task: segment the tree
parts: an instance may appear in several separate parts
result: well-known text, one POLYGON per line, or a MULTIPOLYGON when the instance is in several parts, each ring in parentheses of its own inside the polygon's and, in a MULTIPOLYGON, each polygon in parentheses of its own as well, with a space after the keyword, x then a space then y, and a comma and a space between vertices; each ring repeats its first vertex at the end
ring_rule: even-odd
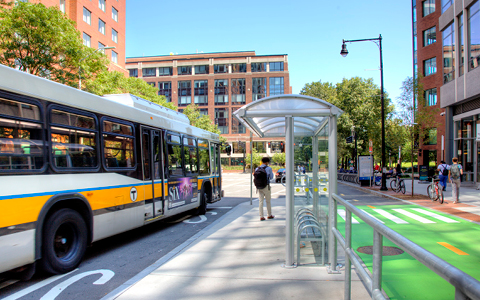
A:
MULTIPOLYGON (((261 163, 262 155, 258 153, 256 149, 254 148, 252 149, 253 157, 253 169, 254 169, 262 164, 261 163)), ((246 155, 246 163, 247 167, 250 167, 251 157, 250 153, 246 155)))
POLYGON ((275 153, 272 158, 272 162, 281 166, 283 166, 285 165, 285 161, 286 157, 285 158, 285 153, 275 153))
POLYGON ((89 78, 99 72, 107 69, 108 61, 105 55, 95 49, 84 46, 79 33, 75 28, 75 23, 67 17, 55 7, 46 7, 42 4, 33 4, 20 2, 13 6, 3 4, 0 9, 0 63, 39 76, 76 87, 78 82, 79 68, 82 68, 82 77, 89 78))
POLYGON ((183 110, 183 114, 184 114, 190 119, 190 124, 194 126, 219 135, 221 143, 226 146, 226 138, 221 136, 217 125, 212 121, 208 115, 201 115, 198 106, 195 104, 190 104, 183 110))
POLYGON ((158 95, 158 89, 150 85, 142 79, 134 77, 126 77, 123 73, 116 71, 111 72, 107 71, 97 74, 97 78, 92 78, 86 82, 85 90, 91 93, 99 95, 129 93, 144 99, 177 111, 177 107, 171 102, 167 102, 165 97, 158 95))

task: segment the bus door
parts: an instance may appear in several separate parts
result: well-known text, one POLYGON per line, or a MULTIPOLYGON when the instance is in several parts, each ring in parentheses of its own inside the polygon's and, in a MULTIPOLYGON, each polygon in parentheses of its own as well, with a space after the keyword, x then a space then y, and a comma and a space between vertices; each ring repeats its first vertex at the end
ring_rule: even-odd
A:
POLYGON ((210 148, 212 173, 214 177, 213 196, 214 199, 218 199, 220 196, 221 187, 220 164, 220 145, 212 143, 211 142, 210 148))
POLYGON ((163 159, 162 136, 161 131, 144 127, 142 127, 142 151, 143 173, 143 179, 145 183, 144 187, 145 193, 145 219, 151 219, 163 215, 164 200, 163 193, 163 159))

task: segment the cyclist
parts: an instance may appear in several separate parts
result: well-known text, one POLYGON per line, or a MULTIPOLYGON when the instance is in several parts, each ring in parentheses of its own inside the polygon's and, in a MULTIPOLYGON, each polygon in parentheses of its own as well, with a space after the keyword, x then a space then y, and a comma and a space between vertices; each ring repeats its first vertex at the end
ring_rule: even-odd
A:
POLYGON ((400 181, 400 176, 402 175, 403 171, 401 168, 401 164, 399 163, 398 163, 395 169, 395 174, 397 181, 397 185, 400 181))
POLYGON ((442 184, 443 190, 444 191, 446 191, 446 187, 448 176, 448 170, 450 170, 450 167, 445 161, 441 161, 441 163, 437 168, 438 172, 439 170, 439 177, 441 186, 442 184))

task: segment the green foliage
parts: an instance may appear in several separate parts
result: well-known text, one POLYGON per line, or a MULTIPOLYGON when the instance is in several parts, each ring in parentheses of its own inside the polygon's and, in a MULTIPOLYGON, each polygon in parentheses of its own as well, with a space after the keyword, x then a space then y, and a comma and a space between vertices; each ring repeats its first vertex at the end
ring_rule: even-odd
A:
POLYGON ((226 143, 226 138, 220 136, 220 132, 217 125, 211 120, 209 116, 205 115, 201 115, 198 106, 194 104, 191 104, 184 108, 183 113, 190 119, 190 124, 194 126, 219 135, 220 137, 220 141, 224 144, 226 143))
POLYGON ((108 64, 108 60, 105 55, 95 49, 84 46, 79 33, 75 28, 75 23, 55 7, 46 7, 42 4, 32 4, 19 1, 15 6, 3 5, 0 9, 0 63, 39 76, 76 87, 78 83, 78 74, 81 67, 82 77, 89 78, 106 69, 108 64))
POLYGON ((171 109, 176 110, 178 109, 174 104, 166 102, 166 97, 158 95, 158 89, 150 85, 143 80, 135 77, 126 77, 123 73, 116 71, 110 72, 106 71, 101 73, 94 79, 93 78, 87 81, 85 86, 85 90, 91 93, 99 95, 128 93, 150 101, 171 109))
MULTIPOLYGON (((350 79, 343 79, 341 82, 334 85, 330 83, 315 82, 308 84, 302 89, 301 94, 316 97, 331 103, 345 112, 339 119, 337 124, 338 134, 338 157, 353 157, 355 145, 354 143, 347 144, 345 140, 350 135, 354 126, 357 134, 358 154, 368 154, 368 145, 369 139, 372 139, 374 147, 374 156, 381 157, 381 91, 378 86, 374 84, 372 79, 365 79, 358 77, 354 77, 350 79)), ((397 122, 390 122, 394 108, 391 104, 387 94, 385 93, 384 98, 385 107, 386 131, 389 126, 394 127, 397 122)))
MULTIPOLYGON (((252 151, 253 155, 253 167, 255 168, 261 165, 261 160, 263 156, 261 154, 260 155, 254 147, 252 151)), ((250 168, 251 157, 250 153, 246 155, 246 166, 250 168)))
POLYGON ((278 165, 283 166, 285 165, 285 153, 275 153, 272 158, 272 162, 278 165))

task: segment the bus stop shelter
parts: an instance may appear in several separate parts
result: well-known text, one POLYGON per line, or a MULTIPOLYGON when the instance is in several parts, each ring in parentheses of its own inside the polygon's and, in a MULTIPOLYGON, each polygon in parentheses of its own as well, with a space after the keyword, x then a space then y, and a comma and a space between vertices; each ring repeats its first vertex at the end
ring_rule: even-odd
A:
POLYGON ((294 154, 294 143, 295 137, 312 137, 312 183, 314 209, 319 196, 319 182, 318 135, 327 129, 328 143, 328 225, 326 223, 328 243, 329 263, 336 262, 336 249, 333 235, 329 234, 333 216, 333 201, 331 195, 337 192, 337 119, 343 112, 332 104, 317 98, 301 95, 277 95, 260 99, 244 106, 233 113, 240 122, 259 137, 285 137, 286 201, 286 249, 285 267, 295 267, 294 254, 295 244, 294 237, 295 215, 294 199, 295 195, 294 154))

